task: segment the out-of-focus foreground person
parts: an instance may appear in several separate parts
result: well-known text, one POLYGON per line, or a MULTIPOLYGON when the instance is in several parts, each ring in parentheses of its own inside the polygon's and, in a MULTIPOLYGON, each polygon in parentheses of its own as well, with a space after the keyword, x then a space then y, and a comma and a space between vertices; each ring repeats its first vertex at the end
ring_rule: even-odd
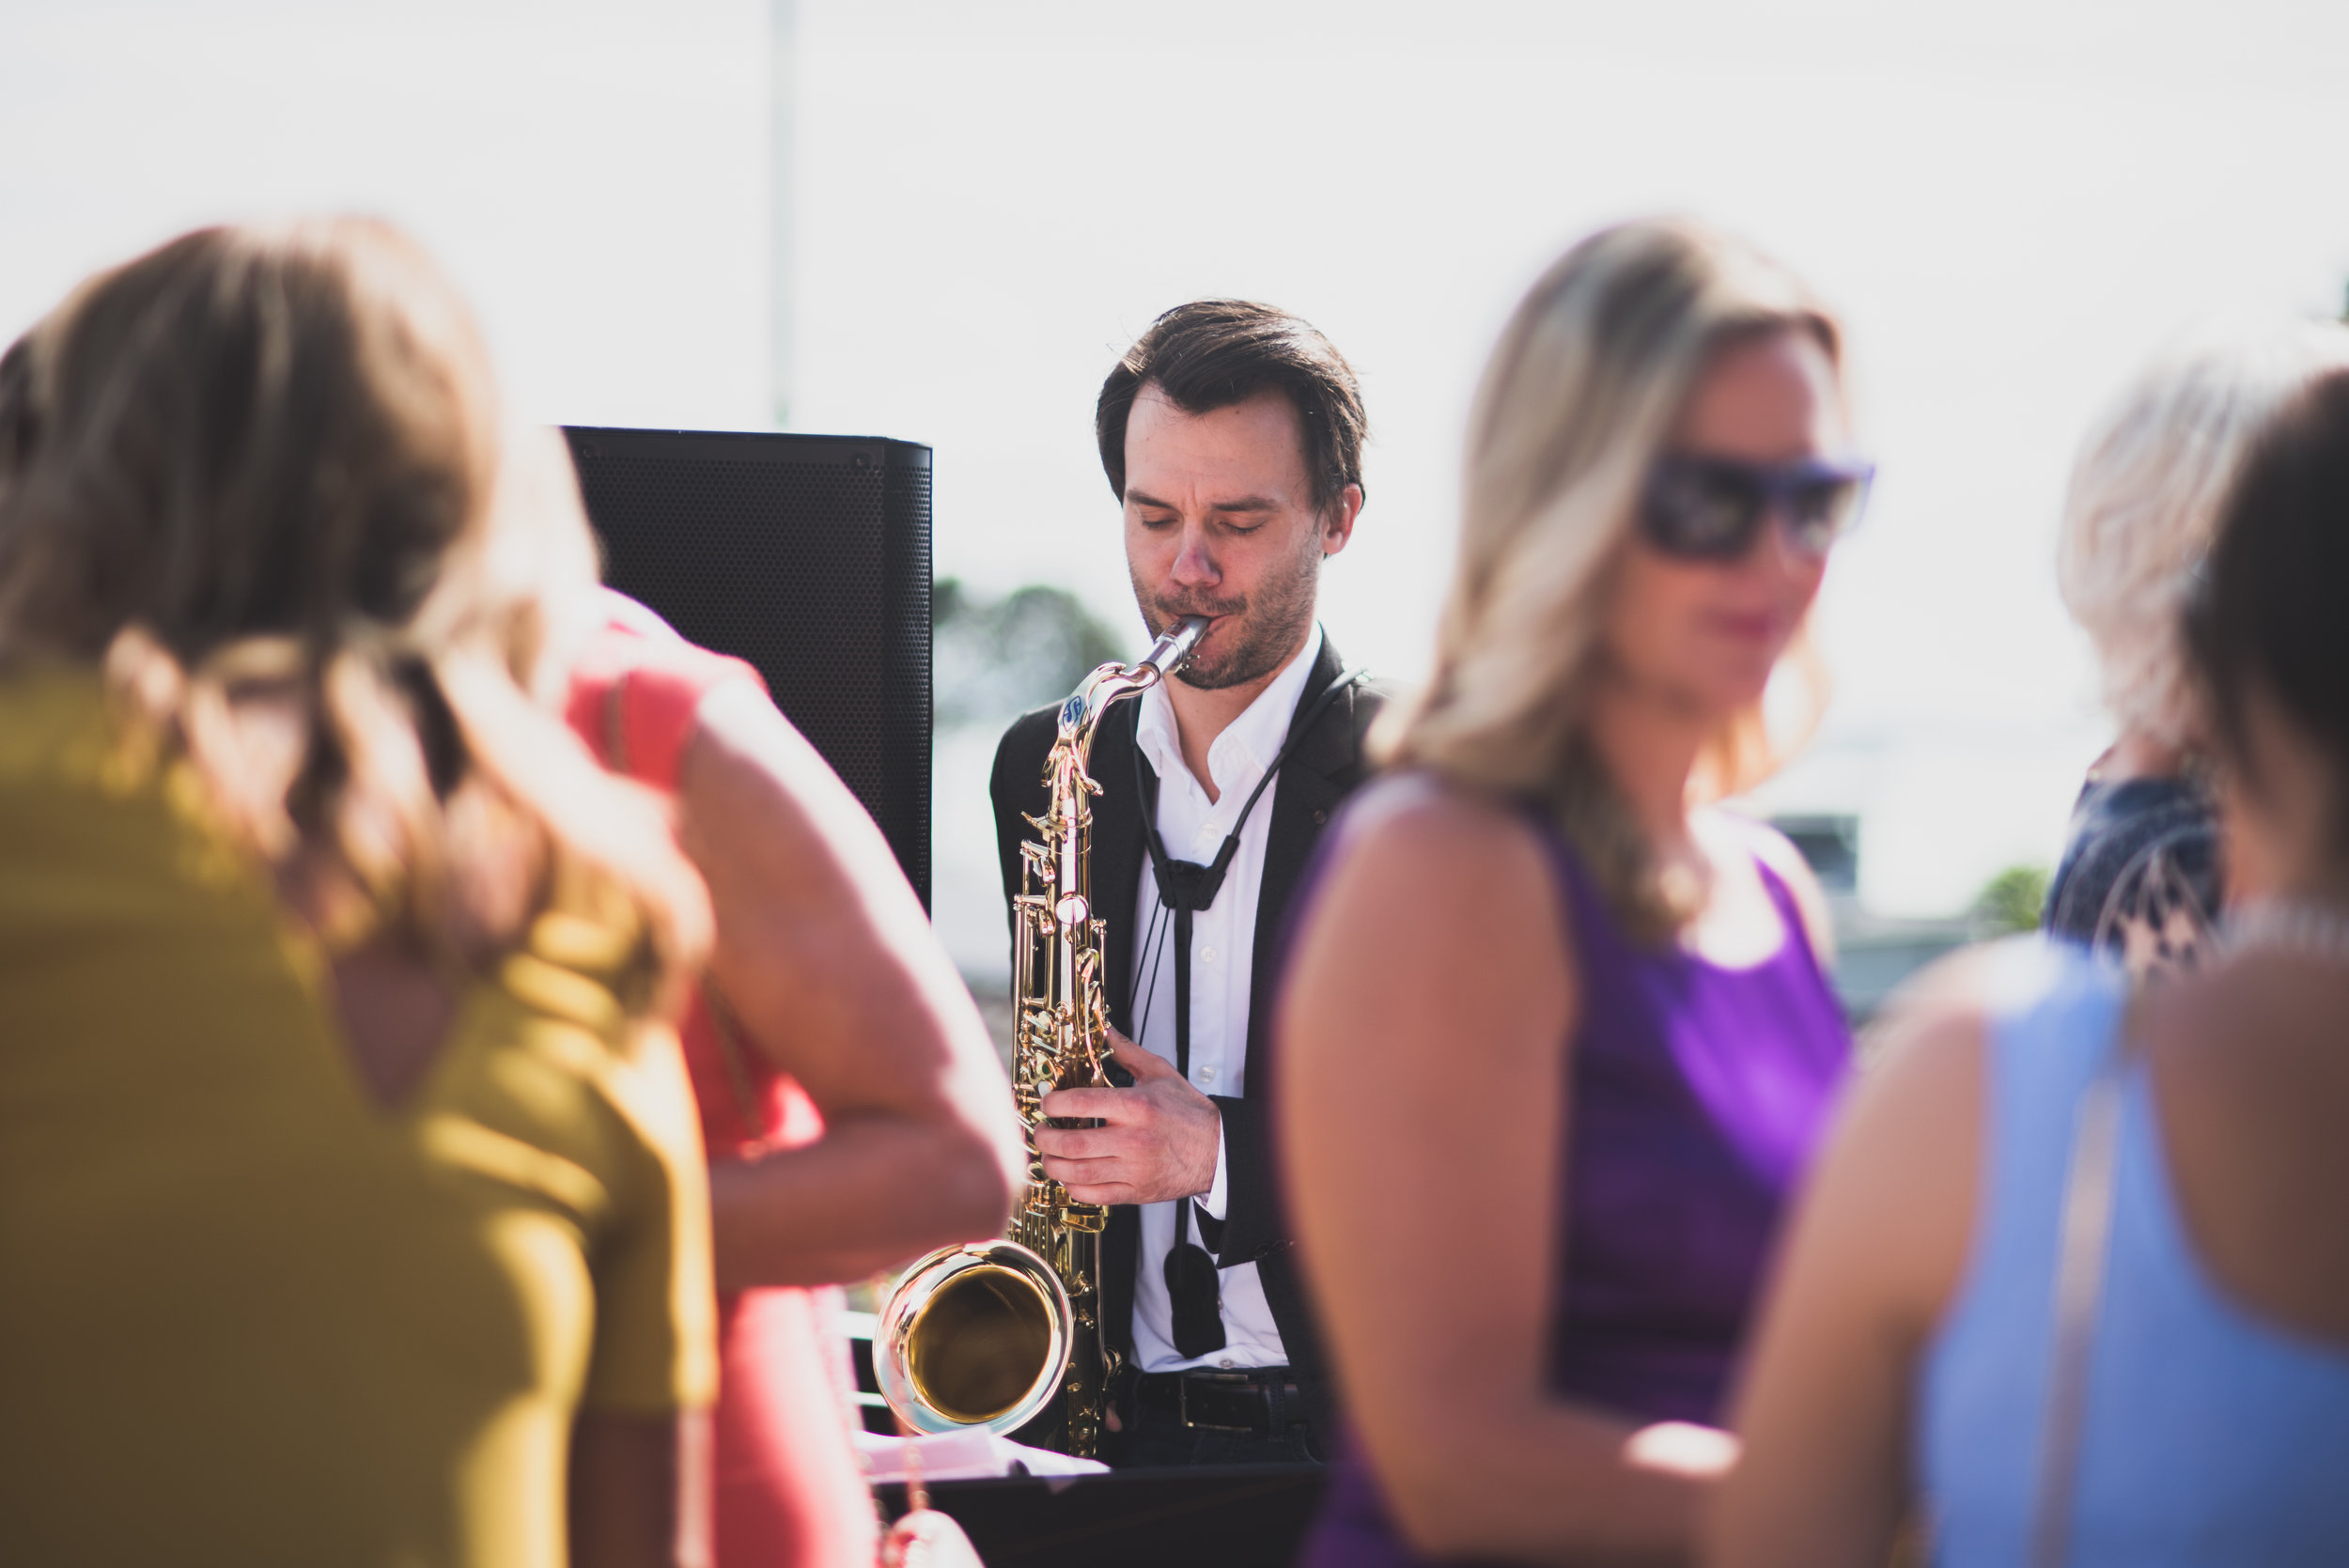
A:
POLYGON ((86 284, 13 350, 0 422, 0 1559, 28 1562, 608 1564, 704 1561, 707 1411, 714 1388, 706 1188, 688 1085, 665 1016, 708 941, 707 898, 648 799, 607 778, 520 685, 541 633, 518 529, 516 466, 475 328, 443 277, 408 241, 379 224, 349 221, 191 234, 86 284))
MULTIPOLYGON (((858 1281, 941 1245, 1001 1234, 1024 1159, 1006 1080, 984 1024, 876 826, 838 777, 775 706, 749 665, 692 646, 640 604, 599 590, 577 598, 582 634, 559 642, 552 669, 570 724, 606 764, 675 800, 682 846, 707 880, 716 922, 711 964, 680 1030, 710 1165, 722 1368, 715 1436, 715 1544, 718 1563, 820 1568, 874 1561, 877 1516, 846 1423, 837 1281, 858 1281)), ((941 1514, 909 1528, 953 1531, 941 1514)))
POLYGON ((1761 698, 1804 625, 1835 538, 1861 504, 1870 470, 1849 457, 1837 325, 1794 278, 1740 244, 1686 224, 1651 222, 1607 229, 1571 249, 1522 302, 1492 356, 1470 425, 1461 551, 1430 683, 1391 739, 1394 768, 1335 825, 1281 1000, 1283 1158, 1315 1303, 1325 1319, 1353 1430, 1304 1560, 1311 1564, 1399 1563, 1455 1556, 1535 1561, 1670 1558, 1694 1548, 1697 1511, 1735 1446, 1715 1429, 1784 1197, 1805 1165, 1849 1057, 1849 1036, 1823 970, 1824 905, 1800 858, 1775 833, 1704 805, 1757 781, 1772 762, 1761 698))
POLYGON ((2248 456, 2186 613, 2185 643, 2211 721, 2234 909, 2212 961, 2132 1000, 2123 975, 2076 952, 2033 944, 1955 961, 1914 1001, 1835 1136, 1795 1225, 1740 1415, 1748 1455, 1718 1512, 1715 1559, 1729 1564, 1880 1564, 1897 1514, 1914 1505, 1946 1564, 2319 1563, 2349 1558, 2349 1232, 2338 1211, 2349 1173, 2349 373, 2326 376, 2248 456))
POLYGON ((2139 373, 2092 427, 2074 465, 2059 542, 2058 582, 2066 606, 2095 645, 2108 706, 2119 725, 2114 744, 2091 767, 2047 898, 2042 924, 2050 934, 2107 951, 2140 979, 2208 957, 2224 894, 2217 818, 2208 773, 2206 733, 2186 667, 2179 613, 2245 453, 2276 413, 2316 378, 2349 363, 2349 329, 2310 321, 2265 334, 2212 335, 2170 352, 2139 373))

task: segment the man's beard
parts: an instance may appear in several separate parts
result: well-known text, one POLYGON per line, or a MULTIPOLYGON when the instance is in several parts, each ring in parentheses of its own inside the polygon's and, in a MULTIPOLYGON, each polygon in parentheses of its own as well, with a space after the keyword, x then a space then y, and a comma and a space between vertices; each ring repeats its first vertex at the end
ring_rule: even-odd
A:
POLYGON ((1230 617, 1237 634, 1208 660, 1195 656, 1175 671, 1175 678, 1197 690, 1211 691, 1241 686, 1273 674, 1299 650, 1314 616, 1322 555, 1315 539, 1287 574, 1267 583, 1253 598, 1171 600, 1147 598, 1138 582, 1135 588, 1153 635, 1162 635, 1187 614, 1230 617))

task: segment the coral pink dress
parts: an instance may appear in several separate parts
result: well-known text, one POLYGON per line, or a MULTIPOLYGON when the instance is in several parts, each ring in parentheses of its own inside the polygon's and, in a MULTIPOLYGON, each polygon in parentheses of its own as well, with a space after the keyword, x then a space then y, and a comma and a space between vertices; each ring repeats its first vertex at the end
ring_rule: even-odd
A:
MULTIPOLYGON (((836 1288, 762 1287, 723 1294, 717 1302, 722 1385, 715 1415, 715 1539, 718 1568, 869 1568, 874 1553, 876 1512, 848 1437, 845 1384, 848 1374, 836 1288)), ((688 644, 648 610, 607 590, 605 623, 573 662, 564 717, 608 768, 674 796, 700 700, 729 679, 763 683, 750 665, 688 644)), ((824 1131, 821 1117, 803 1089, 730 1024, 720 1023, 707 990, 695 998, 680 1033, 712 1165, 810 1144, 824 1131)))

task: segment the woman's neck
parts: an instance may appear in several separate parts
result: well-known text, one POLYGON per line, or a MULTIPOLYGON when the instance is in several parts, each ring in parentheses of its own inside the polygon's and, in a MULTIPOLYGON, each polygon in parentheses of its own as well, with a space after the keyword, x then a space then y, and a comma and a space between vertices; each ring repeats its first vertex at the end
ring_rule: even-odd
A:
POLYGON ((1688 801, 1689 781, 1703 746, 1718 726, 1708 716, 1688 710, 1616 679, 1604 680, 1592 708, 1590 737, 1636 826, 1661 858, 1672 859, 1692 847, 1688 801))
POLYGON ((2191 759, 2186 750, 2160 739, 2135 726, 2124 727, 2109 748, 2090 768, 2091 776, 2102 782, 2114 783, 2141 778, 2175 778, 2186 772, 2191 759))

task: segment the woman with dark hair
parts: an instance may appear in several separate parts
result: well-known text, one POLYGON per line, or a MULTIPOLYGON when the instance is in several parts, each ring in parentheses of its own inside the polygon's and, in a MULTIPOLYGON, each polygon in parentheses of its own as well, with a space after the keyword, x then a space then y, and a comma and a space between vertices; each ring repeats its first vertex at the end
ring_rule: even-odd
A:
POLYGON ((534 579, 545 551, 590 549, 578 519, 539 506, 553 453, 507 439, 477 334, 447 282, 412 244, 381 224, 347 221, 194 233, 91 280, 31 333, 0 376, 0 1557, 15 1562, 668 1563, 702 1558, 705 1422, 713 1385, 707 1197, 690 1095, 666 1021, 708 940, 706 895, 649 800, 607 777, 521 687, 541 635, 534 579))
POLYGON ((1761 716, 1773 671, 1803 675, 1800 636, 1836 537, 1859 506, 1869 470, 1850 456, 1837 325, 1793 276, 1741 243, 1684 223, 1629 223, 1575 245, 1526 296, 1492 354, 1471 422, 1460 551, 1430 683, 1387 738, 1396 773, 1366 791, 1331 828, 1285 978, 1279 1110, 1297 1234, 1354 1428, 1305 1560, 1332 1567, 1456 1557, 1548 1561, 1678 1558, 1693 1548, 1698 1510, 1735 1451, 1717 1424, 1783 1197, 1804 1166, 1849 1054, 1848 1033, 1823 971, 1824 903, 1799 857, 1769 830, 1713 808, 1768 771, 1776 752, 1761 716))
POLYGON ((1943 1563, 2332 1563, 2349 1551, 2349 1230, 2338 1212, 2349 1170, 2349 372, 2326 374, 2249 450, 2184 620, 2184 646, 2210 721, 2231 887, 2238 902, 2210 962, 2132 998, 2123 972, 2074 951, 2031 943, 1952 961, 1906 1007, 1831 1143, 1796 1222, 1740 1413, 1747 1454, 1716 1515, 1714 1560, 1730 1564, 1877 1564, 1904 1511, 1921 1512, 1943 1563))

